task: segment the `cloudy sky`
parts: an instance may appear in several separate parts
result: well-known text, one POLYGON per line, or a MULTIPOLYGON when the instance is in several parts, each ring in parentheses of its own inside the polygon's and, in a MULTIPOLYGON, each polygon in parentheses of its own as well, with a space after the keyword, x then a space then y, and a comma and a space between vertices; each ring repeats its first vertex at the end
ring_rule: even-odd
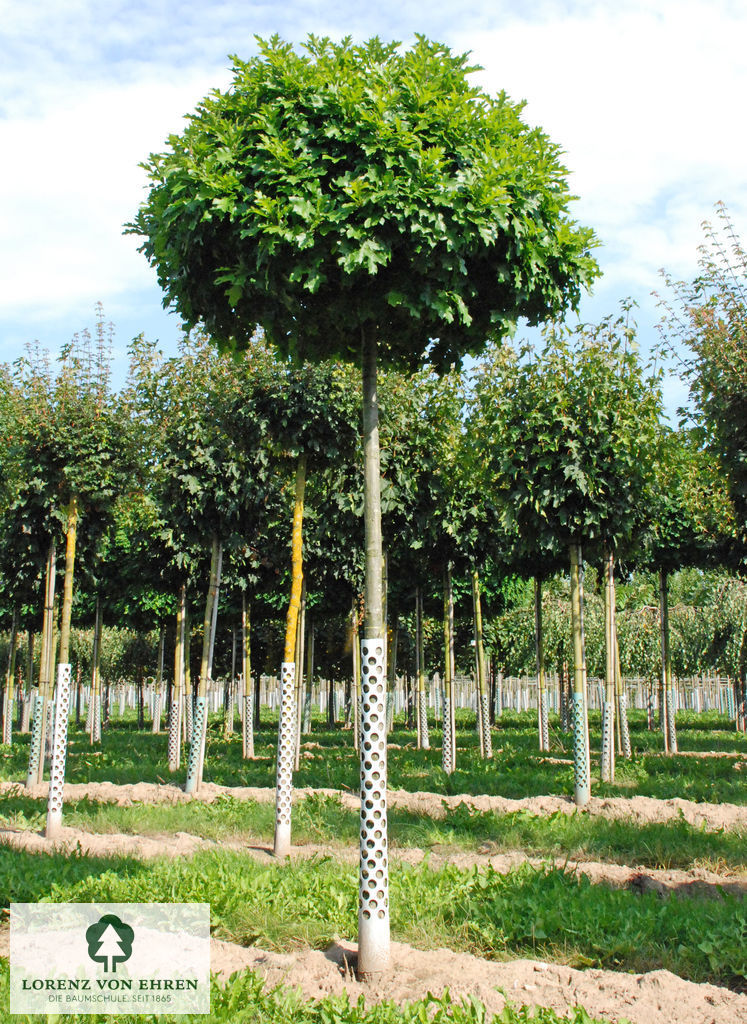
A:
MULTIPOLYGON (((0 69, 0 361, 13 360, 35 339, 54 352, 77 331, 93 324, 96 301, 116 327, 116 350, 122 365, 128 339, 142 331, 172 352, 180 330, 177 317, 164 311, 154 273, 137 250, 137 240, 121 233, 144 195, 145 177, 137 165, 183 125, 182 119, 210 89, 229 85, 229 53, 247 57, 256 51, 255 34, 301 42, 309 32, 362 39, 375 35, 409 43, 418 32, 473 54, 484 88, 527 101, 525 120, 542 127, 563 149, 577 201, 573 215, 594 228, 604 245, 596 253, 605 274, 581 309, 582 320, 595 320, 617 309, 620 299, 631 295, 639 304, 638 319, 643 347, 653 343, 658 316, 651 292, 660 286, 659 267, 685 278, 694 275, 703 219, 713 218, 715 201, 726 201, 740 236, 747 239, 747 143, 743 111, 747 88, 747 5, 738 0, 479 0, 416 2, 408 0, 246 2, 206 0, 0 0, 3 60, 0 69)), ((667 401, 674 406, 684 392, 670 381, 667 401)))

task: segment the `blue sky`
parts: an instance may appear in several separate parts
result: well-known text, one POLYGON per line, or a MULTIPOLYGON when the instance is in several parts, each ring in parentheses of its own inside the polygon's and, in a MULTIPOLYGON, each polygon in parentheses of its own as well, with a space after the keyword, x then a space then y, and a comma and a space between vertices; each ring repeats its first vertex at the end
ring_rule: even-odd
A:
MULTIPOLYGON (((364 39, 374 34, 408 43, 417 31, 474 55, 484 88, 526 100, 525 119, 541 127, 563 148, 573 190, 580 198, 573 211, 578 220, 593 227, 604 244, 596 253, 605 274, 581 309, 582 320, 595 320, 615 310, 627 295, 639 302, 638 320, 643 347, 653 343, 658 315, 651 292, 660 286, 659 267, 685 278, 694 275, 703 219, 713 218, 715 201, 726 201, 740 236, 747 239, 746 149, 743 106, 747 90, 747 4, 726 0, 616 0, 612 2, 444 2, 323 2, 288 0, 283 4, 200 0, 145 2, 95 0, 0 0, 4 60, 0 71, 0 182, 4 213, 0 219, 0 360, 13 361, 33 339, 54 352, 75 333, 92 324, 97 300, 116 327, 116 354, 123 367, 128 340, 142 330, 172 352, 179 333, 178 318, 163 311, 155 275, 121 226, 132 217, 144 192, 145 178, 137 163, 159 148, 210 88, 227 86, 230 52, 246 58, 256 50, 254 36, 278 35, 300 43, 308 32, 364 39)), ((685 395, 675 380, 666 389, 671 408, 685 395)))

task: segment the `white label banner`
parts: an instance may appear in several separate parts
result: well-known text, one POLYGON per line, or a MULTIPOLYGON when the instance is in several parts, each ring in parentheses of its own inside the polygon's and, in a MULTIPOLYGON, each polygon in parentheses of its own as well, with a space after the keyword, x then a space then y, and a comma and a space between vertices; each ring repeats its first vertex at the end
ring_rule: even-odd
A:
POLYGON ((210 1013, 210 904, 93 904, 13 903, 10 907, 10 1013, 101 1013, 105 1014, 210 1013))

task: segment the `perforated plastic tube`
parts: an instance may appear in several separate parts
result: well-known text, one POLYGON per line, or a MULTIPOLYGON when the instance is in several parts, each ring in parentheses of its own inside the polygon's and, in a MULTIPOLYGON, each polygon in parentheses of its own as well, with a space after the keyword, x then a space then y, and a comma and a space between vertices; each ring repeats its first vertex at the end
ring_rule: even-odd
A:
POLYGON ((390 926, 389 915, 387 823, 386 698, 385 672, 386 648, 384 638, 361 640, 361 688, 362 694, 360 779, 361 783, 359 900, 359 950, 358 975, 363 978, 383 972, 388 967, 390 926))
POLYGON ((281 668, 281 702, 278 739, 278 754, 276 788, 276 814, 274 852, 276 858, 290 855, 291 843, 292 776, 294 756, 295 726, 294 708, 295 662, 283 662, 281 668))
POLYGON ((55 705, 56 709, 48 801, 46 829, 46 838, 52 838, 59 834, 61 828, 67 744, 68 722, 71 682, 71 664, 62 662, 58 667, 57 690, 55 705))

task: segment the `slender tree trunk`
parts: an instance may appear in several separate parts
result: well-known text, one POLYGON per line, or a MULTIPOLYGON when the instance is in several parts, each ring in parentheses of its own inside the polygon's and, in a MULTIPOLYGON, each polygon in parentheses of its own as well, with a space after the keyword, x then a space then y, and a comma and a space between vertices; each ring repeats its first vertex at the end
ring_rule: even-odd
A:
POLYGON ((303 705, 304 666, 306 626, 306 581, 305 576, 302 582, 302 594, 298 620, 295 659, 295 693, 294 748, 294 770, 298 771, 300 767, 300 754, 303 705))
POLYGON ((444 701, 442 727, 442 766, 445 774, 451 774, 456 767, 454 697, 453 686, 454 680, 453 595, 451 569, 450 563, 444 574, 444 679, 443 683, 444 701))
POLYGON ((664 736, 665 752, 670 754, 677 753, 677 742, 675 720, 674 698, 671 663, 668 600, 668 575, 665 569, 660 569, 660 615, 662 666, 662 723, 664 736))
POLYGON ((312 617, 310 618, 308 632, 307 658, 306 673, 306 682, 303 712, 302 732, 307 735, 311 730, 311 713, 315 649, 315 625, 312 617))
POLYGON ((614 709, 615 705, 615 642, 614 619, 614 556, 612 552, 605 549, 604 558, 604 610, 605 632, 605 691, 602 716, 601 778, 603 782, 613 782, 615 777, 614 709))
POLYGON ((102 718, 101 697, 100 662, 102 631, 102 611, 100 598, 97 594, 95 610, 94 635, 93 641, 90 704, 91 713, 90 718, 90 731, 89 736, 91 745, 101 741, 101 722, 102 718))
POLYGON ((290 600, 287 615, 284 654, 281 669, 281 702, 279 718, 276 787, 276 814, 274 844, 274 853, 277 858, 290 855, 291 838, 292 774, 293 770, 295 727, 294 700, 295 648, 303 581, 302 536, 304 497, 306 476, 306 455, 301 455, 298 460, 296 471, 294 508, 292 532, 292 579, 290 600))
POLYGON ((77 497, 73 496, 70 501, 67 516, 66 541, 66 557, 63 590, 63 599, 61 617, 59 657, 59 664, 69 664, 69 648, 73 592, 75 554, 77 534, 78 506, 77 497))
POLYGON ((182 701, 183 705, 182 716, 183 727, 182 738, 185 743, 191 743, 193 734, 194 700, 191 667, 191 614, 188 601, 184 610, 184 643, 183 666, 183 692, 182 701))
MULTIPOLYGON (((352 640, 351 644, 352 672, 351 702, 352 708, 353 740, 355 750, 360 751, 360 720, 361 698, 361 671, 360 638, 357 601, 354 596, 351 611, 351 628, 352 640)), ((346 706, 346 725, 348 715, 351 709, 346 706)))
POLYGON ((570 544, 571 605, 574 661, 574 683, 572 707, 574 754, 574 797, 576 805, 580 807, 585 806, 590 798, 590 770, 586 692, 586 671, 583 617, 582 557, 580 544, 570 544))
POLYGON ((46 569, 44 606, 40 660, 39 687, 34 707, 28 771, 26 782, 27 790, 42 781, 43 773, 47 710, 49 697, 49 674, 51 669, 53 638, 53 625, 56 567, 56 546, 52 539, 48 551, 46 569))
POLYGON ((178 770, 181 758, 182 718, 184 706, 185 626, 186 598, 186 584, 182 583, 179 593, 176 621, 176 630, 174 652, 174 671, 169 714, 168 753, 169 769, 172 773, 178 770))
POLYGON ((627 699, 624 682, 621 670, 620 649, 617 630, 616 603, 615 588, 613 576, 612 587, 613 613, 613 626, 615 657, 615 682, 617 706, 617 718, 619 725, 619 733, 620 753, 627 759, 631 759, 632 755, 627 707, 627 699))
POLYGON ((207 701, 208 683, 211 675, 215 628, 216 627, 222 563, 222 543, 215 535, 212 540, 211 553, 210 579, 203 623, 203 644, 199 679, 194 711, 194 716, 185 792, 190 793, 198 792, 202 779, 204 763, 207 725, 207 701))
POLYGON ((8 656, 8 664, 3 693, 2 724, 2 742, 7 745, 12 745, 13 695, 17 645, 18 623, 18 609, 14 608, 12 617, 8 656))
POLYGON ((165 646, 165 628, 162 624, 159 629, 159 640, 157 666, 157 673, 154 697, 152 731, 155 734, 160 733, 163 698, 163 685, 164 662, 165 646))
POLYGON ((386 707, 386 730, 387 734, 393 729, 396 682, 396 671, 398 651, 399 627, 399 617, 397 613, 394 618, 389 638, 389 649, 387 655, 387 684, 386 707))
POLYGON ((489 696, 486 675, 486 662, 483 643, 483 632, 481 602, 478 571, 474 568, 472 578, 473 600, 475 627, 476 659, 478 682, 478 694, 480 706, 481 736, 482 740, 481 745, 483 756, 488 759, 492 758, 492 736, 490 726, 489 696))
POLYGON ((243 708, 242 737, 243 757, 247 759, 254 759, 254 718, 252 681, 251 677, 250 612, 250 607, 246 600, 246 593, 242 590, 242 667, 243 689, 243 708))
POLYGON ((549 735, 548 702, 545 665, 543 620, 542 609, 542 581, 539 576, 535 576, 534 581, 535 640, 538 700, 539 750, 544 751, 549 750, 549 735))
POLYGON ((362 335, 364 470, 365 576, 363 637, 361 643, 362 699, 360 750, 361 785, 359 889, 358 974, 364 980, 375 980, 388 968, 390 939, 387 842, 386 679, 386 637, 382 598, 382 572, 383 554, 381 528, 380 468, 377 379, 377 343, 374 329, 363 328, 362 335))
POLYGON ((235 626, 231 627, 231 670, 224 683, 223 704, 223 728, 224 738, 228 739, 233 735, 234 725, 234 686, 236 677, 235 673, 237 657, 237 631, 235 626))
POLYGON ((422 587, 416 587, 416 657, 418 701, 418 715, 419 727, 418 731, 419 745, 422 749, 430 749, 428 719, 427 693, 426 693, 424 661, 423 614, 423 606, 422 587))
POLYGON ((28 634, 27 653, 26 658, 27 662, 26 683, 21 712, 19 731, 24 734, 28 732, 30 728, 30 719, 31 705, 33 697, 34 675, 34 658, 35 636, 33 630, 29 629, 28 634))

